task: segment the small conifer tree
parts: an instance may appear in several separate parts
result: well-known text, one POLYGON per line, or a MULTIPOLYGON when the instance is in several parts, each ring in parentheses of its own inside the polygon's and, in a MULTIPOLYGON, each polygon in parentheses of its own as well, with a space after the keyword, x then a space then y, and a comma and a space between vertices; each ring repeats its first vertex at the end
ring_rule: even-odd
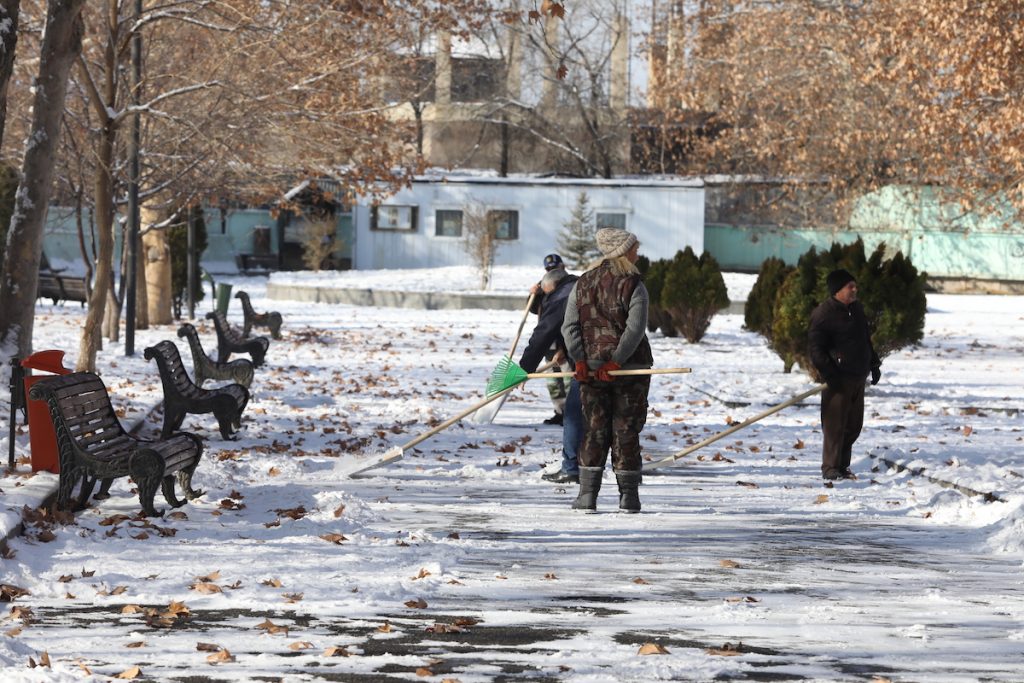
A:
POLYGON ((660 301, 662 306, 670 317, 675 330, 691 343, 699 342, 703 337, 714 315, 729 304, 728 292, 719 266, 716 260, 706 251, 698 258, 690 247, 682 250, 667 265, 660 301))
POLYGON ((769 257, 762 264, 756 281, 749 294, 744 307, 744 325, 746 329, 760 334, 770 341, 772 334, 773 312, 777 296, 787 276, 793 271, 793 267, 786 265, 784 261, 775 257, 769 257))
POLYGON ((817 374, 808 358, 807 335, 811 313, 816 306, 830 296, 826 283, 827 274, 837 268, 844 268, 854 276, 858 285, 858 299, 863 307, 876 352, 882 358, 898 349, 922 340, 926 307, 925 288, 926 273, 920 273, 900 251, 885 261, 885 245, 881 243, 868 258, 865 254, 863 242, 858 240, 848 245, 833 244, 829 250, 819 253, 813 248, 802 256, 795 270, 787 276, 778 294, 773 311, 772 333, 768 344, 783 360, 786 373, 797 363, 817 380, 817 374))
POLYGON ((187 221, 194 220, 196 261, 194 265, 195 269, 195 287, 192 293, 194 303, 203 300, 204 294, 200 272, 199 258, 208 246, 208 238, 203 211, 198 206, 185 211, 185 222, 171 226, 168 230, 168 243, 171 259, 172 304, 175 317, 180 319, 188 281, 188 228, 187 221))
POLYGON ((596 245, 594 218, 594 213, 590 205, 588 195, 584 192, 580 192, 577 196, 576 204, 571 214, 570 219, 563 224, 563 228, 558 237, 558 247, 560 254, 570 267, 577 269, 586 269, 600 254, 596 245))

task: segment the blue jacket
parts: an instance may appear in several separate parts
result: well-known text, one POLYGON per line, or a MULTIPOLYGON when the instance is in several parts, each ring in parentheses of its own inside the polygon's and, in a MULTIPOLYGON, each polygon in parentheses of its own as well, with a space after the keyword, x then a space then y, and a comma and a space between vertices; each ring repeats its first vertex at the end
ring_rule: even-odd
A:
POLYGON ((519 364, 526 372, 534 372, 538 367, 546 352, 555 344, 558 349, 564 350, 565 346, 561 331, 568 296, 578 277, 573 275, 567 275, 558 284, 555 290, 544 296, 541 307, 537 324, 533 331, 521 358, 519 364))

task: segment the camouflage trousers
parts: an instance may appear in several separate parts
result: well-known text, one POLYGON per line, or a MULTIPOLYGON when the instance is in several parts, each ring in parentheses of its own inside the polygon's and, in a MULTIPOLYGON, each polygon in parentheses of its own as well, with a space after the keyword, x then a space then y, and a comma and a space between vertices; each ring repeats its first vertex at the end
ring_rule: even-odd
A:
MULTIPOLYGON (((546 380, 546 387, 553 405, 556 413, 563 415, 569 387, 569 380, 561 378, 550 378, 546 380)), ((552 368, 551 372, 573 372, 574 367, 566 361, 552 368)), ((557 350, 553 344, 551 348, 545 355, 545 360, 552 360, 557 350)))
POLYGON ((578 458, 580 466, 605 468, 610 448, 613 469, 633 471, 642 469, 639 436, 646 422, 650 376, 620 377, 611 382, 590 381, 581 385, 581 400, 584 419, 585 431, 578 458))

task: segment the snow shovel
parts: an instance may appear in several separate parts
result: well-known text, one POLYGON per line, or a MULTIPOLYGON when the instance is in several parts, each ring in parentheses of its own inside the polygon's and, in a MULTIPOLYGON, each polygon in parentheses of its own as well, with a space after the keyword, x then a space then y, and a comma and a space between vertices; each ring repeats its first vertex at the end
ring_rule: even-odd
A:
POLYGON ((499 393, 494 394, 475 404, 430 430, 403 444, 392 448, 368 462, 359 463, 352 469, 346 471, 339 468, 338 471, 348 477, 352 477, 368 470, 400 460, 404 455, 404 453, 425 440, 451 426, 468 415, 512 391, 516 387, 512 386, 499 393))
MULTIPOLYGON (((502 399, 496 402, 491 403, 475 412, 471 418, 471 421, 477 424, 491 424, 503 405, 506 395, 503 395, 502 399)), ((515 352, 527 319, 536 296, 536 292, 531 292, 524 310, 523 315, 516 334, 511 346, 508 356, 511 357, 515 352)))
MULTIPOLYGON (((488 396, 496 395, 516 386, 529 379, 544 378, 570 378, 574 376, 575 372, 544 372, 528 373, 510 358, 506 355, 493 371, 486 390, 488 396)), ((691 368, 650 368, 646 369, 634 369, 616 370, 608 373, 613 376, 630 376, 664 374, 678 374, 691 372, 691 368)))
POLYGON ((644 467, 644 471, 651 470, 673 462, 720 439, 748 426, 766 417, 822 391, 827 385, 819 385, 770 408, 759 414, 740 423, 736 424, 721 432, 661 460, 653 462, 644 467))

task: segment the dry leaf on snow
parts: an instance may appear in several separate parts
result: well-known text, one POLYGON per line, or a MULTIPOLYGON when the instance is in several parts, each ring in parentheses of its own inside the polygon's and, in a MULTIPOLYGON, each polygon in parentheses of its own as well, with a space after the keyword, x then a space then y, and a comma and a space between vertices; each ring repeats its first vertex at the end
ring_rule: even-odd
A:
POLYGON ((131 680, 137 678, 141 676, 141 670, 138 666, 134 666, 116 675, 115 678, 127 680, 131 680))
POLYGON ((344 646, 333 646, 328 648, 324 651, 323 656, 328 657, 336 657, 340 656, 345 657, 352 656, 352 653, 348 652, 344 646))
POLYGON ((404 602, 405 606, 410 608, 417 609, 425 609, 428 605, 424 599, 420 598, 416 600, 411 600, 404 602))
POLYGON ((732 560, 728 559, 720 560, 720 566, 724 568, 740 568, 740 564, 732 560))
POLYGON ((232 662, 236 661, 227 649, 223 649, 218 652, 210 655, 206 658, 208 663, 214 664, 232 662))
POLYGON ((653 643, 645 643, 638 649, 638 654, 643 655, 663 655, 670 654, 668 650, 659 644, 653 643))

